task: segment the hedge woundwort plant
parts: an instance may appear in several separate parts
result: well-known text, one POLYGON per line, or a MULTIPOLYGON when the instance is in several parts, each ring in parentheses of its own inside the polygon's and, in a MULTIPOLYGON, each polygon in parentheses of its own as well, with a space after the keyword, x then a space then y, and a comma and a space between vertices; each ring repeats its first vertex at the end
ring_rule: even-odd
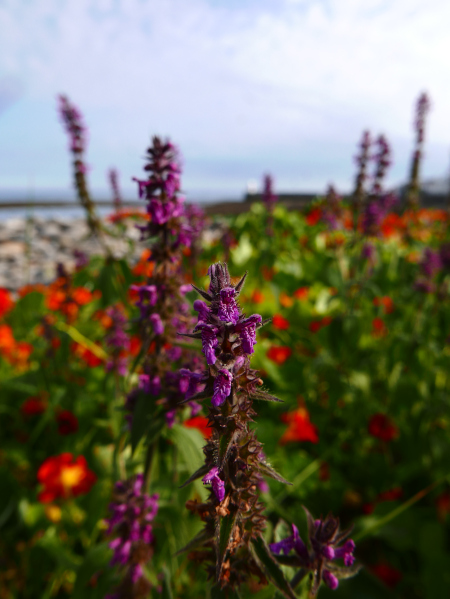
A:
POLYGON ((429 99, 426 93, 422 93, 417 102, 414 126, 416 134, 415 145, 412 159, 409 185, 407 195, 407 203, 410 208, 414 208, 418 206, 419 202, 419 175, 420 165, 423 155, 423 149, 425 125, 425 119, 430 107, 429 99))

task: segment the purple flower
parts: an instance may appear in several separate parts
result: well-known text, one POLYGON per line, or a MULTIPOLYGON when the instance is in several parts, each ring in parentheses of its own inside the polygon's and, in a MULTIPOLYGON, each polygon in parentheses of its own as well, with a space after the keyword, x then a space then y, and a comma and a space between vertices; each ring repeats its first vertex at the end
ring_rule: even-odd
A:
POLYGON ((139 388, 143 390, 146 393, 153 395, 158 395, 161 391, 161 381, 159 376, 152 377, 147 374, 139 374, 139 388))
POLYGON ((213 326, 208 324, 200 323, 195 328, 201 331, 202 349, 204 355, 205 355, 208 365, 211 365, 215 364, 217 358, 216 357, 214 349, 218 346, 218 339, 217 337, 218 329, 213 326))
POLYGON ((213 467, 203 478, 202 480, 204 484, 211 484, 214 492, 217 499, 221 504, 225 496, 225 484, 223 480, 219 477, 218 472, 218 467, 213 467))
POLYGON ((166 423, 169 428, 173 428, 172 427, 175 421, 176 415, 176 409, 174 409, 167 411, 165 414, 166 423))
POLYGON ((164 330, 164 325, 159 314, 155 313, 154 313, 150 315, 149 320, 153 328, 155 335, 159 335, 163 334, 164 330))
POLYGON ((202 322, 207 323, 209 316, 211 312, 209 308, 205 302, 200 300, 195 300, 193 306, 194 310, 198 312, 198 322, 200 323, 202 322))
POLYGON ((254 351, 253 347, 256 343, 256 326, 262 322, 262 317, 257 314, 251 316, 238 325, 237 329, 240 333, 243 351, 247 354, 252 354, 254 351))
POLYGON ((270 544, 269 546, 272 552, 278 555, 282 551, 287 555, 290 551, 294 549, 299 556, 304 559, 306 563, 309 561, 309 555, 308 550, 305 544, 300 537, 299 532, 296 526, 293 523, 292 526, 293 534, 285 539, 277 543, 270 544))
POLYGON ((226 399, 229 395, 231 391, 231 384, 233 380, 233 376, 229 371, 225 369, 219 370, 214 382, 214 388, 212 400, 212 404, 216 407, 218 407, 224 403, 226 399))
POLYGON ((436 252, 429 248, 426 248, 424 252, 422 261, 420 266, 423 273, 426 277, 431 278, 442 268, 442 262, 440 254, 436 252))
POLYGON ((224 322, 230 322, 236 324, 240 316, 238 307, 236 302, 235 295, 235 289, 231 287, 227 287, 220 290, 220 301, 217 315, 220 320, 224 322))
POLYGON ((322 575, 324 581, 331 590, 336 590, 339 584, 339 582, 338 578, 329 571, 326 569, 324 569, 322 575))
POLYGON ((128 569, 126 577, 130 578, 133 585, 137 584, 144 575, 141 564, 147 562, 152 552, 148 546, 153 540, 151 523, 156 515, 158 508, 158 495, 149 496, 143 492, 143 474, 138 475, 124 482, 116 482, 113 501, 109 507, 111 515, 106 520, 108 526, 107 535, 115 534, 115 538, 110 541, 109 546, 113 551, 111 565, 117 564, 128 569))

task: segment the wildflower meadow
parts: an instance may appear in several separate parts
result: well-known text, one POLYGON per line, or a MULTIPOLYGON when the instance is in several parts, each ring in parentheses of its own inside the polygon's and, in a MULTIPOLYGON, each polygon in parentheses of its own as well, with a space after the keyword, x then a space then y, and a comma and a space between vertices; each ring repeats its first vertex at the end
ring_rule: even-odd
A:
POLYGON ((53 282, 0 290, 0 599, 197 599, 366 598, 427 599, 450 596, 450 235, 448 210, 420 207, 420 172, 428 99, 424 94, 418 100, 410 181, 402 199, 384 189, 384 179, 392 159, 387 137, 364 133, 357 151, 354 193, 343 199, 333 187, 303 210, 288 210, 278 201, 274 179, 264 175, 262 202, 248 203, 248 210, 234 217, 210 217, 183 199, 180 151, 169 139, 155 136, 150 143, 135 187, 143 209, 128 211, 122 205, 118 170, 109 171, 115 212, 105 219, 99 218, 89 190, 86 129, 81 113, 66 96, 59 97, 59 112, 69 143, 75 185, 91 236, 97 239, 102 252, 89 258, 78 248, 74 267, 56 263, 53 282), (115 245, 131 219, 140 232, 141 241, 129 240, 130 255, 116 256, 115 245), (141 244, 140 260, 130 258, 137 243, 141 244))

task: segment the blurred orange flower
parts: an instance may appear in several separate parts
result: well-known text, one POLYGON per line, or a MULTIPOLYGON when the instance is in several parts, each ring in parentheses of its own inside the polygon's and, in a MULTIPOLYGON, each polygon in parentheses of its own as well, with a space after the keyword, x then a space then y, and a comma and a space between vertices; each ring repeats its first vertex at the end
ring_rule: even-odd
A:
POLYGON ((319 440, 317 427, 311 423, 308 411, 304 407, 300 407, 294 411, 286 413, 281 415, 281 420, 289 425, 287 429, 280 439, 279 443, 283 445, 290 442, 301 442, 308 441, 312 443, 318 443, 319 440))
POLYGON ((295 298, 301 301, 303 301, 307 300, 309 293, 309 287, 300 287, 293 294, 295 298))
POLYGON ((3 288, 0 288, 0 318, 1 318, 11 309, 14 304, 14 303, 8 290, 3 288))
POLYGON ((199 430, 207 440, 211 437, 212 433, 212 428, 208 424, 208 419, 203 416, 196 416, 187 420, 183 423, 185 427, 190 428, 195 428, 199 430))

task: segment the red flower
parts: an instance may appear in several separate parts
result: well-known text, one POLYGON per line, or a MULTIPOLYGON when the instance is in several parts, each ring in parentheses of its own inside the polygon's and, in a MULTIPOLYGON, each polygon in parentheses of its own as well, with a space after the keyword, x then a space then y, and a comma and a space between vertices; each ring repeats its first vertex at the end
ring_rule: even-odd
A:
POLYGON ((208 424, 208 419, 203 416, 196 416, 186 420, 183 424, 188 428, 195 428, 199 430, 203 435, 207 439, 209 439, 212 433, 212 429, 208 424))
POLYGON ((132 336, 130 339, 129 354, 132 356, 137 356, 139 353, 141 349, 142 343, 141 339, 137 336, 132 336))
POLYGON ((309 326, 309 330, 313 333, 317 332, 322 328, 329 325, 332 321, 332 318, 328 316, 320 320, 315 320, 311 322, 309 326))
POLYGON ((58 456, 53 456, 46 459, 40 467, 37 474, 38 481, 44 487, 38 496, 38 500, 42 503, 49 503, 59 498, 68 498, 88 493, 97 479, 96 475, 88 469, 86 460, 82 455, 75 459, 71 453, 64 453, 58 456))
POLYGON ((399 583, 403 576, 401 572, 393 567, 386 563, 383 562, 378 564, 371 567, 371 570, 375 576, 381 580, 387 587, 392 588, 396 587, 398 583, 399 583))
POLYGON ((3 288, 0 288, 0 318, 4 316, 12 307, 14 303, 12 299, 11 298, 9 291, 3 288))
POLYGON ((384 414, 380 413, 377 413, 371 416, 368 427, 368 431, 371 436, 378 438, 384 441, 390 441, 397 437, 399 433, 398 429, 388 417, 384 414))
POLYGON ((313 226, 317 224, 319 221, 321 217, 322 213, 320 208, 314 208, 305 218, 306 222, 309 226, 313 226))
POLYGON ((377 317, 373 319, 372 324, 372 333, 371 333, 373 337, 378 338, 386 336, 388 332, 388 330, 383 320, 382 319, 377 317))
POLYGON ((290 442, 299 442, 308 441, 312 443, 317 443, 319 440, 317 427, 310 422, 309 413, 305 408, 301 407, 294 411, 286 413, 281 416, 282 421, 287 423, 288 427, 280 439, 279 443, 283 445, 290 442))
POLYGON ((91 302, 94 298, 92 292, 84 287, 77 287, 72 292, 72 299, 80 306, 85 305, 91 302))
POLYGON ((275 362, 276 364, 281 365, 289 358, 292 353, 292 351, 289 347, 285 346, 272 346, 267 353, 267 357, 271 360, 275 362))
POLYGON ((78 420, 74 414, 68 410, 62 410, 56 415, 56 420, 58 424, 58 431, 60 435, 68 435, 77 432, 78 428, 78 420))
POLYGON ((22 404, 20 408, 21 412, 24 417, 29 417, 42 414, 46 409, 47 406, 45 401, 38 397, 30 397, 22 404))
POLYGON ((274 327, 281 330, 285 330, 289 329, 290 325, 289 321, 279 314, 275 314, 272 319, 272 323, 274 327))
POLYGON ((81 358, 87 365, 92 368, 98 366, 102 364, 102 359, 95 355, 92 351, 87 348, 82 346, 75 342, 71 346, 71 351, 81 358))
POLYGON ((399 499, 403 496, 403 491, 401 487, 396 487, 381 493, 377 496, 377 502, 390 501, 395 501, 399 499))
POLYGON ((307 287, 300 287, 294 292, 293 296, 301 301, 305 301, 308 297, 309 293, 309 288, 307 287))
POLYGON ((394 310, 394 304, 392 299, 388 296, 383 296, 381 297, 375 297, 373 300, 373 305, 376 306, 381 306, 384 308, 384 312, 385 314, 389 314, 393 312, 394 310))

